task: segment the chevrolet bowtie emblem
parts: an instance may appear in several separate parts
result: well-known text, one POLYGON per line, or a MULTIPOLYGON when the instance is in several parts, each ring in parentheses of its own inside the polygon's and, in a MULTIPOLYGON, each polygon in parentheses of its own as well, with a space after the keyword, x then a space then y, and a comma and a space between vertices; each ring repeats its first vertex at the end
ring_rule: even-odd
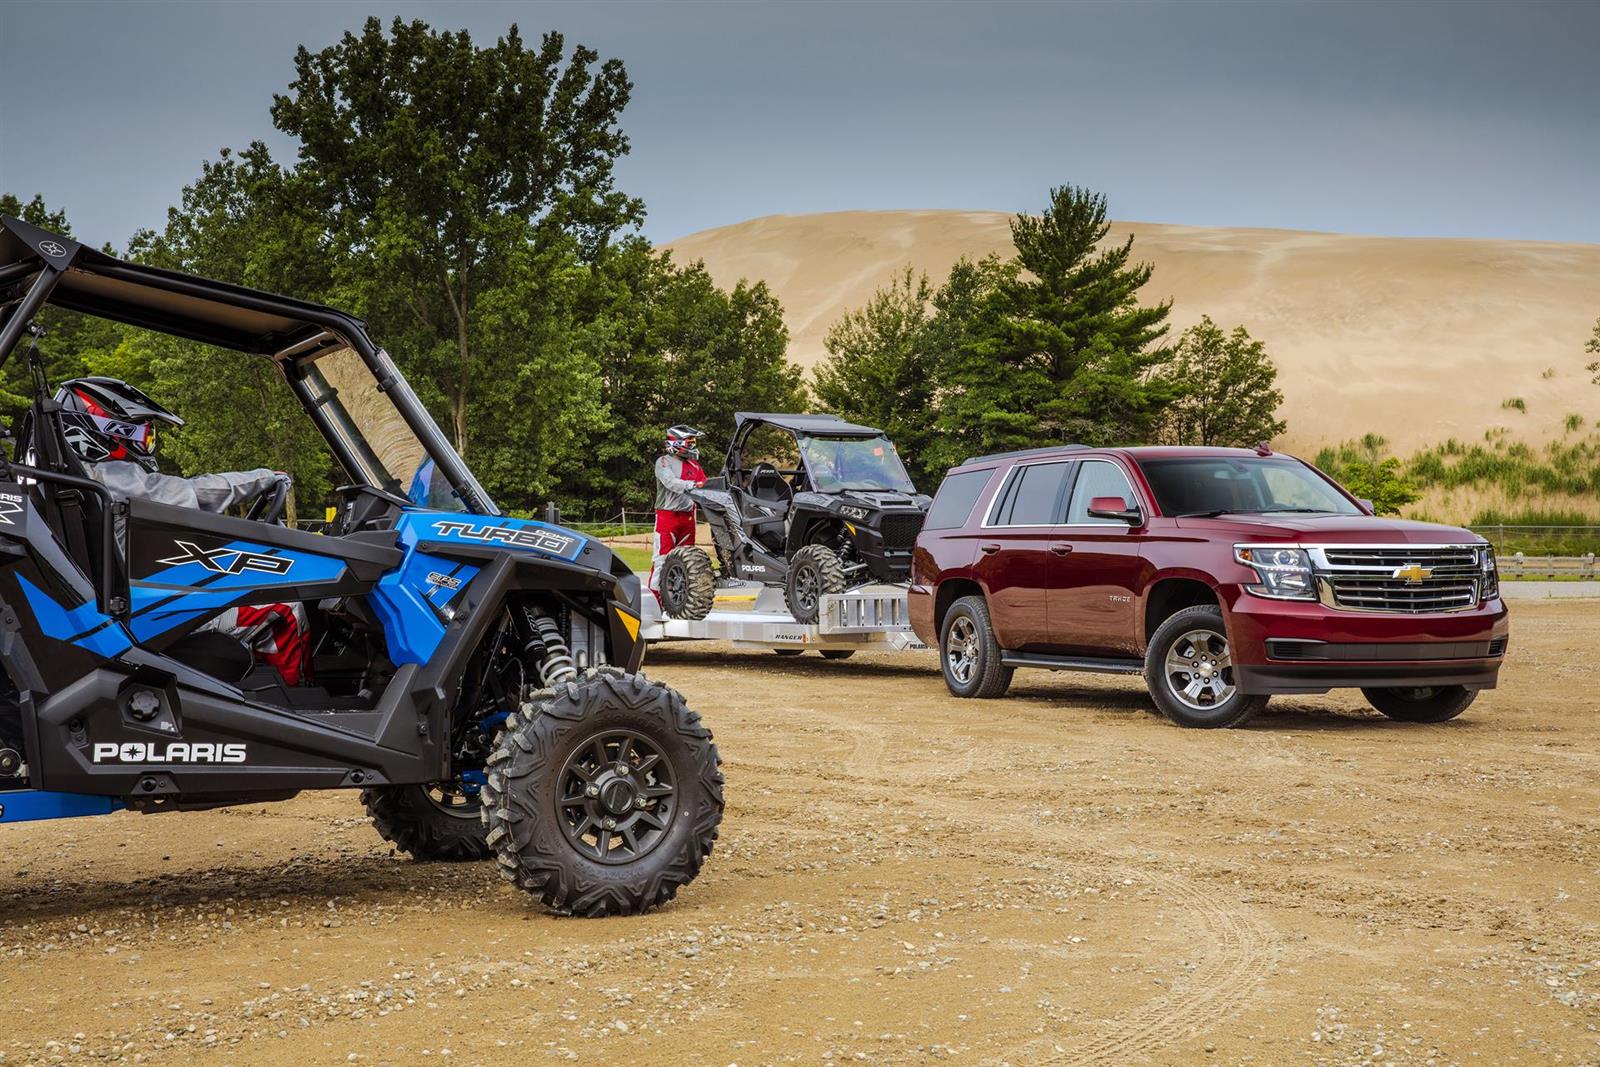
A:
POLYGON ((1417 564, 1408 564, 1396 569, 1391 576, 1395 579, 1403 579, 1409 584, 1419 584, 1429 578, 1433 573, 1431 569, 1417 564))

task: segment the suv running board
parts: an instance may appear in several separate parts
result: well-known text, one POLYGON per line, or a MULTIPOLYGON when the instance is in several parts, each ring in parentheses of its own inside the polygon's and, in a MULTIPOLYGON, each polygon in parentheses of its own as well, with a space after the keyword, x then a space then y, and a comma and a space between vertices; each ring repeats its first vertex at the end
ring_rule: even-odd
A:
POLYGON ((1001 662, 1005 667, 1023 667, 1119 674, 1142 674, 1144 667, 1144 660, 1135 658, 1101 657, 1074 657, 1022 652, 1002 651, 1001 662))

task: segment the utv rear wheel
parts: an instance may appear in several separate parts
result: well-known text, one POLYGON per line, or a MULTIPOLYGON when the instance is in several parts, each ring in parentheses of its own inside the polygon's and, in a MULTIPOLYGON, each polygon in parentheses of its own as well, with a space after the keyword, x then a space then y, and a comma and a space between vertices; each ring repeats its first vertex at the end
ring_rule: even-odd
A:
POLYGON ((844 566, 837 553, 825 545, 814 544, 803 547, 795 553, 791 561, 785 590, 787 607, 797 622, 811 624, 818 620, 823 596, 844 591, 846 584, 844 566))
POLYGON ((487 859, 491 855, 482 821, 480 799, 453 786, 399 785, 365 789, 361 793, 361 800, 380 836, 419 861, 466 861, 487 859))
POLYGON ((940 640, 941 666, 948 690, 955 696, 973 698, 994 698, 1005 694, 1015 671, 1001 662, 1002 652, 995 635, 986 603, 982 596, 967 596, 958 600, 950 607, 941 625, 940 640))
POLYGON ((723 811, 721 763, 710 733, 678 693, 663 684, 602 667, 557 688, 536 694, 507 724, 488 763, 488 783, 482 791, 487 837, 502 875, 558 912, 586 916, 641 913, 668 901, 696 875, 714 845, 723 811))
POLYGON ((1431 687, 1365 688, 1361 691, 1371 705, 1387 717, 1399 721, 1418 723, 1435 723, 1447 721, 1460 715, 1476 699, 1477 691, 1460 686, 1431 687))
POLYGON ((680 546, 667 554, 663 559, 659 583, 660 599, 663 610, 670 618, 697 620, 705 618, 713 608, 715 593, 715 579, 710 558, 704 550, 694 546, 680 546))
POLYGON ((1200 728, 1225 728, 1242 726, 1266 704, 1267 697, 1241 694, 1236 685, 1225 622, 1220 609, 1211 605, 1199 605, 1180 610, 1159 626, 1149 642, 1143 674, 1156 705, 1167 718, 1180 726, 1200 728))

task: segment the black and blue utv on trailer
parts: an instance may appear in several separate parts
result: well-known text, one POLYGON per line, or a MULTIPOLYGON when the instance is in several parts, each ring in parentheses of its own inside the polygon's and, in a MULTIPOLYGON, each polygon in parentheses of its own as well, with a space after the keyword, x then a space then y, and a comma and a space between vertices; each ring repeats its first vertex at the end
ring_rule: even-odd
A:
POLYGON ((379 833, 418 859, 495 859, 502 875, 558 911, 587 915, 635 913, 665 902, 696 875, 712 847, 723 810, 721 771, 710 734, 676 691, 641 676, 640 582, 605 546, 567 529, 502 515, 361 321, 331 308, 116 259, 13 218, 0 218, 0 365, 12 354, 47 304, 272 360, 346 474, 334 520, 317 535, 284 526, 282 483, 238 518, 110 495, 65 442, 61 413, 35 363, 36 397, 0 473, 0 823, 131 810, 161 812, 281 800, 307 789, 358 789, 379 833), (313 684, 290 684, 239 640, 203 625, 231 606, 300 601, 311 619, 313 684), (435 490, 421 508, 405 493, 418 471, 435 490))

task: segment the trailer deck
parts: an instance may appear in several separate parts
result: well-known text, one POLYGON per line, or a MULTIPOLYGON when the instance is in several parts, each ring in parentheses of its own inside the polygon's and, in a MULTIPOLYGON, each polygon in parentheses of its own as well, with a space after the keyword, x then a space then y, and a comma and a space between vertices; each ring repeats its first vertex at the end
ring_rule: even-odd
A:
POLYGON ((844 651, 903 651, 926 649, 910 629, 904 586, 868 585, 845 593, 824 595, 819 622, 806 625, 795 620, 787 610, 782 589, 755 583, 740 583, 718 588, 711 613, 699 620, 675 619, 663 615, 653 596, 646 596, 640 633, 647 641, 690 640, 724 640, 741 649, 844 651))

